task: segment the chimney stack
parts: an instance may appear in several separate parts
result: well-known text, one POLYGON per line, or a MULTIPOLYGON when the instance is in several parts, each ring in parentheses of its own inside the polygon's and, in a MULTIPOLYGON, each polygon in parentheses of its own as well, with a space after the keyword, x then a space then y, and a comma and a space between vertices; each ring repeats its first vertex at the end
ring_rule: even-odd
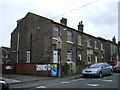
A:
POLYGON ((115 44, 116 42, 116 40, 115 35, 112 40, 115 44))
POLYGON ((63 17, 62 18, 60 21, 61 24, 67 26, 67 19, 63 17))
POLYGON ((17 20, 17 27, 23 19, 24 18, 17 20))
POLYGON ((83 26, 83 21, 81 21, 80 23, 79 21, 78 30, 79 31, 83 32, 83 30, 84 24, 83 26))

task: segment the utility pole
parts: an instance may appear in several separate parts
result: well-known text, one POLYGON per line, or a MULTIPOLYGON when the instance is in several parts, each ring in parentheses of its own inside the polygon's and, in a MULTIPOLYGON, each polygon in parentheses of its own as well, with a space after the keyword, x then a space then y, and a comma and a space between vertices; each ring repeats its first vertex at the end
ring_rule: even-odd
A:
POLYGON ((60 61, 61 63, 60 58, 60 51, 62 50, 58 50, 58 59, 59 69, 58 76, 60 79, 61 75, 61 70, 60 61))
POLYGON ((58 66, 59 70, 58 73, 58 77, 61 77, 61 68, 60 63, 61 65, 60 57, 60 53, 62 46, 62 41, 59 35, 57 42, 56 43, 56 48, 58 51, 58 64, 59 68, 58 66))

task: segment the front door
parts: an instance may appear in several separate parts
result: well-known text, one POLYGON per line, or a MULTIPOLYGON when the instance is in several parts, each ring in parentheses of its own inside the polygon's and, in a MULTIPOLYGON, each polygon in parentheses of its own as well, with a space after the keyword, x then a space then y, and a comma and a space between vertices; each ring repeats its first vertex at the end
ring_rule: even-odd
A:
POLYGON ((58 52, 59 51, 55 50, 53 52, 53 63, 58 63, 58 52))
POLYGON ((98 58, 99 57, 95 56, 95 63, 98 63, 98 58))

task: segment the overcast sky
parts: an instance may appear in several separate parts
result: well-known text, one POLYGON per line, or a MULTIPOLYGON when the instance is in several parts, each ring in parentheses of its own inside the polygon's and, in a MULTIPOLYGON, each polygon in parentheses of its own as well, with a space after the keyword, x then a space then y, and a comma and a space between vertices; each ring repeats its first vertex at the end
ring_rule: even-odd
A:
POLYGON ((68 22, 68 26, 72 28, 77 29, 77 25, 78 25, 80 21, 83 21, 84 27, 84 32, 91 35, 98 37, 101 37, 107 39, 112 40, 112 37, 116 36, 118 42, 118 1, 120 0, 0 0, 0 46, 5 46, 10 47, 10 37, 11 33, 15 28, 17 24, 16 22, 17 20, 22 18, 29 12, 34 13, 47 18, 52 19, 57 22, 59 22, 62 17, 63 17, 67 18, 68 22))

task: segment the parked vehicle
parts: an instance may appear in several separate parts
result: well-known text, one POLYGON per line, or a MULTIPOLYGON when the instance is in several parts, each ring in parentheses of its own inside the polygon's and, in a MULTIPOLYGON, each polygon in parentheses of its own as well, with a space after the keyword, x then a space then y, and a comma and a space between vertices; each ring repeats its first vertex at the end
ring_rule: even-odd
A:
POLYGON ((108 62, 111 66, 115 66, 117 63, 117 61, 112 61, 108 62))
POLYGON ((82 72, 82 76, 84 77, 89 76, 97 76, 101 78, 103 75, 110 75, 108 74, 112 75, 113 71, 113 70, 112 66, 107 63, 97 63, 93 64, 89 67, 85 68, 82 72))
POLYGON ((3 90, 9 90, 9 85, 5 82, 7 81, 1 80, 0 81, 0 89, 3 90))
POLYGON ((118 62, 117 63, 113 68, 114 72, 120 72, 120 61, 118 62))

